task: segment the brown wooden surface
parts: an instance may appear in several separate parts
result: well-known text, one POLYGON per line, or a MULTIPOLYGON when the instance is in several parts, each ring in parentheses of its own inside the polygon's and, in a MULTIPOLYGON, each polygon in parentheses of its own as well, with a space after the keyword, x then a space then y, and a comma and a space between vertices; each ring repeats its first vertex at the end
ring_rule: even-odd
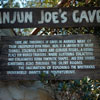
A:
MULTIPOLYGON (((44 71, 48 71, 49 73, 47 76, 46 74, 46 79, 55 79, 50 76, 50 75, 51 72, 56 71, 73 71, 74 69, 75 73, 73 74, 56 74, 58 75, 54 78, 57 80, 77 79, 81 79, 86 76, 88 76, 93 79, 100 79, 100 40, 98 36, 95 36, 91 34, 84 35, 80 35, 79 33, 79 35, 61 36, 41 36, 23 37, 0 37, 1 38, 0 45, 1 49, 0 47, 0 80, 39 80, 40 78, 40 74, 28 74, 29 71, 40 71, 40 72, 44 71), (47 69, 47 66, 49 65, 20 65, 20 67, 24 67, 24 69, 19 69, 19 66, 17 65, 7 65, 8 61, 8 51, 9 47, 8 45, 18 45, 20 44, 15 44, 15 41, 19 41, 32 40, 36 41, 40 40, 44 41, 49 40, 47 41, 54 40, 89 40, 90 38, 91 42, 89 42, 94 44, 93 49, 94 49, 93 54, 93 55, 95 58, 95 60, 80 60, 79 61, 82 61, 83 64, 70 64, 69 62, 72 61, 78 61, 78 60, 72 60, 71 61, 71 57, 76 57, 74 56, 70 56, 69 55, 68 60, 64 60, 64 61, 68 61, 68 63, 69 64, 65 64, 59 65, 58 62, 59 60, 58 59, 54 62, 58 63, 56 65, 51 65, 51 62, 53 62, 53 60, 49 60, 51 68, 51 69, 47 69), (94 65, 95 67, 95 69, 89 68, 77 69, 79 68, 73 69, 71 67, 72 65, 76 66, 81 65, 94 65), (7 74, 7 71, 19 71, 17 72, 23 71, 27 71, 27 74, 23 75, 19 74, 7 74), (53 69, 52 70, 52 66, 68 66, 71 68, 67 69, 53 69), (27 66, 31 67, 38 66, 43 66, 46 68, 44 69, 26 69, 27 66)), ((30 58, 28 56, 24 57, 21 56, 17 58, 30 58)), ((68 49, 68 47, 60 47, 61 49, 63 48, 68 49)), ((39 45, 42 45, 46 43, 44 43, 39 43, 39 45)), ((45 61, 46 63, 46 60, 43 60, 39 62, 41 62, 45 61)), ((85 48, 83 47, 75 47, 78 48, 85 48)), ((49 47, 48 49, 53 48, 53 47, 49 47)), ((66 51, 62 51, 63 54, 63 52, 67 53, 66 51)), ((56 56, 52 56, 55 57, 59 57, 58 55, 56 56)), ((58 49, 56 48, 54 46, 54 50, 55 49, 58 49)), ((30 49, 35 49, 33 48, 27 48, 30 49)), ((36 57, 36 56, 32 56, 33 58, 36 57)), ((45 56, 48 57, 53 57, 51 56, 45 56)), ((81 56, 84 57, 89 57, 87 56, 81 56)), ((16 58, 14 57, 9 57, 10 58, 16 58)), ((29 43, 25 45, 30 45, 29 43)), ((43 56, 41 56, 42 60, 43 58, 43 56)), ((70 43, 65 43, 68 44, 72 44, 70 43)), ((59 56, 62 57, 66 57, 64 56, 59 56)), ((21 61, 17 61, 15 62, 19 62, 21 61)), ((34 60, 31 61, 35 62, 34 60)), ((47 54, 49 53, 47 52, 46 52, 47 54)), ((40 56, 37 56, 39 58, 40 56)), ((72 48, 74 47, 69 47, 72 48)), ((88 52, 90 51, 85 51, 88 52)), ((50 44, 49 42, 48 44, 50 44)), ((54 42, 53 44, 55 44, 54 42)), ((63 44, 65 44, 64 42, 63 44)), ((82 44, 84 44, 83 42, 82 44)), ((50 46, 52 46, 51 44, 50 46)), ((90 48, 92 48, 91 46, 90 48)), ((12 47, 11 49, 13 49, 12 47)), ((23 49, 22 47, 21 49, 23 49)), ((91 50, 90 52, 92 52, 91 50)), ((38 51, 37 53, 39 53, 38 51)), ((52 51, 51 53, 53 53, 52 51)), ((58 51, 57 53, 59 53, 58 51)), ((10 60, 9 62, 11 62, 10 60)), ((13 60, 12 62, 14 62, 13 60)), ((24 62, 26 62, 25 60, 24 62)), ((41 48, 42 50, 42 47, 41 48)), ((75 51, 74 52, 75 54, 75 51)))
MULTIPOLYGON (((88 11, 99 10, 100 10, 100 7, 73 7, 71 8, 10 8, 0 9, 1 17, 2 15, 3 12, 9 12, 10 14, 10 16, 11 20, 10 18, 10 22, 7 23, 2 23, 0 24, 0 28, 26 28, 41 27, 39 28, 44 27, 54 27, 52 28, 57 27, 83 27, 81 26, 90 27, 100 27, 100 23, 97 21, 96 20, 96 16, 93 22, 86 22, 83 18, 83 21, 81 22, 76 23, 74 22, 72 17, 73 13, 73 11, 78 10, 79 10, 79 14, 78 12, 76 17, 79 16, 81 16, 81 12, 83 11, 87 11, 86 12, 88 18, 88 11), (31 11, 32 13, 32 22, 21 22, 21 23, 17 21, 16 22, 12 24, 10 23, 12 21, 11 19, 13 19, 12 16, 13 18, 13 13, 15 12, 19 12, 19 13, 21 12, 26 13, 24 12, 29 12, 31 11), (52 14, 53 12, 57 12, 59 14, 55 15, 58 17, 56 19, 60 22, 54 23, 53 20, 50 21, 46 23, 46 22, 41 23, 43 24, 39 24, 38 21, 40 21, 41 17, 41 11, 48 12, 50 12, 52 14), (61 15, 64 11, 67 12, 67 15, 64 15, 68 17, 67 18, 68 21, 67 21, 64 23, 61 22, 62 18, 60 17, 61 15)), ((42 16, 43 18, 45 17, 43 16, 42 16)), ((52 18, 54 18, 53 16, 52 18)))

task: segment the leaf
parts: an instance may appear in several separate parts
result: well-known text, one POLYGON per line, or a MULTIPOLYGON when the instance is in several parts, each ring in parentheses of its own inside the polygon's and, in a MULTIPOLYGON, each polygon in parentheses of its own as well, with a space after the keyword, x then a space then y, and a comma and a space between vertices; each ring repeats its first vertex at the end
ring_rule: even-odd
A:
POLYGON ((63 82, 62 90, 66 91, 67 87, 67 86, 66 82, 63 82))

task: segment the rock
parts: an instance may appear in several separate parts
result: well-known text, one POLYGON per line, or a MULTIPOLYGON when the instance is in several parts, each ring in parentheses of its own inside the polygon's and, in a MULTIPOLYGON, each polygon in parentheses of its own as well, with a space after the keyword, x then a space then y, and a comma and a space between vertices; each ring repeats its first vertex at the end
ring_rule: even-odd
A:
POLYGON ((33 82, 29 84, 29 81, 27 85, 27 82, 23 85, 18 82, 14 81, 15 82, 0 82, 0 100, 54 100, 51 95, 50 95, 48 91, 45 90, 42 83, 38 81, 33 82))
MULTIPOLYGON (((48 89, 45 89, 43 84, 39 81, 29 82, 31 81, 14 81, 2 82, 1 80, 0 85, 0 100, 54 100, 50 94, 47 90, 48 89)), ((14 36, 13 32, 11 30, 7 29, 1 29, 0 32, 0 36, 14 36)))
POLYGON ((0 36, 15 36, 12 30, 10 29, 0 29, 0 36))
POLYGON ((40 89, 38 91, 39 96, 41 99, 39 100, 54 100, 49 94, 49 93, 44 90, 40 89))

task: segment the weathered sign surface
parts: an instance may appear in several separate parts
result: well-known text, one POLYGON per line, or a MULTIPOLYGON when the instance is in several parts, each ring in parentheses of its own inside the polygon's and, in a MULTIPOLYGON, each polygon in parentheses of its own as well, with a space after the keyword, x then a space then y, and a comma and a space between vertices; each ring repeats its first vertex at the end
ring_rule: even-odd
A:
POLYGON ((43 72, 46 74, 46 78, 49 79, 53 79, 54 77, 51 77, 51 74, 55 74, 55 79, 59 80, 74 79, 80 79, 86 76, 88 76, 93 79, 100 79, 100 42, 98 37, 91 34, 86 34, 88 35, 81 35, 61 36, 44 36, 20 37, 1 37, 0 48, 0 80, 36 80, 40 79, 40 75, 42 71, 43 72))
POLYGON ((76 7, 71 8, 10 8, 0 9, 0 28, 26 28, 30 27, 28 28, 39 27, 79 27, 83 26, 88 27, 94 26, 95 28, 96 26, 100 27, 100 7, 76 7))

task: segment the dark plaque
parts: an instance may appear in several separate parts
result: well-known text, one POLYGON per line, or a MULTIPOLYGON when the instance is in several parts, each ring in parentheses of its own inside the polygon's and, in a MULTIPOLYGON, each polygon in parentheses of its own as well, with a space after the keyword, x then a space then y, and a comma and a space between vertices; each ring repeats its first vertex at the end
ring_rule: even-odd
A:
POLYGON ((86 34, 88 35, 81 35, 61 36, 41 36, 21 37, 1 37, 0 48, 0 80, 36 80, 40 79, 40 76, 42 72, 45 73, 47 79, 54 79, 54 78, 58 80, 75 79, 80 79, 86 76, 88 76, 93 79, 100 79, 100 42, 98 37, 91 34, 86 34), (52 77, 53 74, 56 77, 52 77))
POLYGON ((57 27, 82 27, 80 26, 90 27, 94 26, 96 27, 100 27, 100 7, 74 7, 70 8, 6 8, 0 9, 0 28, 25 28, 42 27, 54 27, 52 28, 57 27))

